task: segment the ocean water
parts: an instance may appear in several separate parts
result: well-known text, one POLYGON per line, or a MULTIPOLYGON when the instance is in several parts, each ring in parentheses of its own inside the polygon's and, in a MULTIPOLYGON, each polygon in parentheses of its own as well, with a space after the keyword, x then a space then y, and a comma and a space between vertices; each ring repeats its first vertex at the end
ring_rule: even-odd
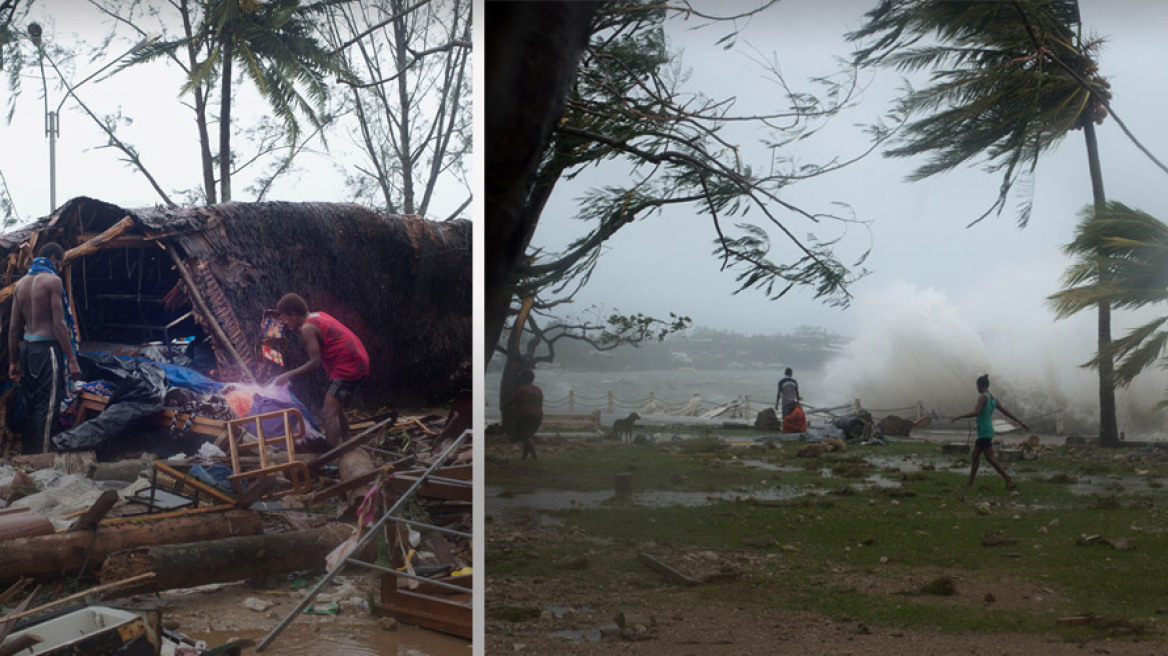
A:
MULTIPOLYGON (((587 414, 597 409, 606 414, 622 415, 635 410, 639 412, 652 400, 672 411, 679 410, 697 395, 701 400, 701 408, 706 411, 737 401, 742 406, 750 405, 749 420, 760 410, 774 405, 779 379, 783 377, 782 371, 773 369, 704 371, 688 369, 647 371, 603 372, 578 372, 550 369, 537 369, 535 382, 544 392, 545 412, 555 414, 587 414), (609 403, 610 392, 612 399, 611 409, 609 403)), ((794 371, 806 406, 826 408, 854 402, 823 387, 824 372, 820 370, 794 371)), ((501 373, 488 372, 485 381, 486 415, 489 419, 498 416, 498 393, 501 373)))

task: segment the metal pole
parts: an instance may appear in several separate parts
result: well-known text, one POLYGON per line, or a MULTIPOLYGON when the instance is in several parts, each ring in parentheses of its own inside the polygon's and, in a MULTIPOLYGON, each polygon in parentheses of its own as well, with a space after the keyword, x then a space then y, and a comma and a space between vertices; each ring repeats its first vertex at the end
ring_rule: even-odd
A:
POLYGON ((50 209, 49 215, 57 208, 56 200, 55 149, 57 136, 58 134, 58 116, 57 112, 49 112, 46 117, 49 140, 50 209))

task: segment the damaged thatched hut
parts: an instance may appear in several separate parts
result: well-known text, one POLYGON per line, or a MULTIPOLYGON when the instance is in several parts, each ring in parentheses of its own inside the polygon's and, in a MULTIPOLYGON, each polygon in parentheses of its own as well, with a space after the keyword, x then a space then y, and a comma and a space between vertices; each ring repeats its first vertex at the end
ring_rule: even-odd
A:
MULTIPOLYGON (((78 197, 26 228, 0 236, 0 256, 7 263, 0 286, 0 307, 7 327, 13 285, 27 269, 39 245, 57 240, 67 251, 63 276, 84 350, 102 350, 104 344, 172 343, 175 338, 192 338, 193 346, 206 345, 213 376, 223 381, 264 380, 275 372, 261 353, 261 327, 266 313, 285 292, 304 295, 311 309, 327 311, 352 328, 366 344, 373 368, 357 402, 371 405, 430 403, 452 399, 460 387, 470 387, 472 275, 470 222, 464 220, 437 223, 410 216, 386 215, 355 204, 274 202, 221 204, 207 207, 126 209, 92 198, 78 197)), ((296 336, 289 341, 295 361, 296 336)))

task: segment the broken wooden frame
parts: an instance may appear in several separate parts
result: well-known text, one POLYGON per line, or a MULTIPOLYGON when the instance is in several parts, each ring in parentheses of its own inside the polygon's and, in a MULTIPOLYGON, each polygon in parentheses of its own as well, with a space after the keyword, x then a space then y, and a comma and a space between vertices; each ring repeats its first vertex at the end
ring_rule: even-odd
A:
POLYGON ((286 408, 280 410, 228 421, 227 426, 227 436, 233 472, 229 479, 241 496, 244 492, 243 483, 248 480, 258 480, 273 474, 286 473, 295 493, 302 494, 309 492, 311 488, 311 476, 307 464, 296 459, 294 441, 304 435, 306 423, 301 412, 295 408, 286 408), (239 450, 256 447, 260 460, 260 469, 248 471, 242 469, 239 458, 239 450), (281 464, 272 465, 268 463, 267 446, 283 442, 286 450, 287 461, 281 464), (283 435, 270 438, 265 435, 262 421, 278 417, 282 419, 283 435), (253 443, 236 442, 248 433, 244 427, 254 424, 257 441, 253 443))
MULTIPOLYGON (((454 440, 434 461, 426 471, 422 473, 410 488, 375 522, 366 531, 349 554, 339 560, 335 567, 320 579, 296 607, 254 647, 256 653, 264 651, 310 604, 317 594, 350 563, 381 571, 387 570, 379 566, 354 559, 351 555, 360 553, 372 538, 379 535, 385 524, 409 502, 428 477, 435 471, 473 434, 468 429, 454 440)), ((471 611, 471 604, 467 602, 461 604, 469 615, 471 611)), ((427 583, 435 584, 439 583, 426 579, 427 583)), ((402 574, 393 570, 389 570, 397 574, 402 574)))

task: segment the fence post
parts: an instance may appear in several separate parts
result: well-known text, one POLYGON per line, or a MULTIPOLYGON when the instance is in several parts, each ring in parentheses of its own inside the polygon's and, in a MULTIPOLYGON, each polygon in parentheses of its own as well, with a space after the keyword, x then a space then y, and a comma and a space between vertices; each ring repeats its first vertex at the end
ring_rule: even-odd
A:
POLYGON ((861 400, 859 398, 855 399, 855 411, 858 413, 862 411, 863 409, 861 404, 861 400))
POLYGON ((745 413, 744 417, 749 420, 751 410, 750 406, 751 400, 751 396, 746 394, 745 399, 745 403, 744 405, 745 409, 745 413))
POLYGON ((568 401, 568 410, 569 414, 574 414, 575 412, 574 390, 569 390, 568 401))
POLYGON ((608 391, 607 396, 607 411, 610 415, 614 412, 614 400, 612 391, 608 391))
POLYGON ((917 413, 916 420, 918 421, 923 418, 925 414, 924 409, 924 405, 922 400, 917 400, 917 413))
POLYGON ((1064 433, 1064 410, 1058 410, 1056 417, 1056 434, 1060 435, 1064 433))

